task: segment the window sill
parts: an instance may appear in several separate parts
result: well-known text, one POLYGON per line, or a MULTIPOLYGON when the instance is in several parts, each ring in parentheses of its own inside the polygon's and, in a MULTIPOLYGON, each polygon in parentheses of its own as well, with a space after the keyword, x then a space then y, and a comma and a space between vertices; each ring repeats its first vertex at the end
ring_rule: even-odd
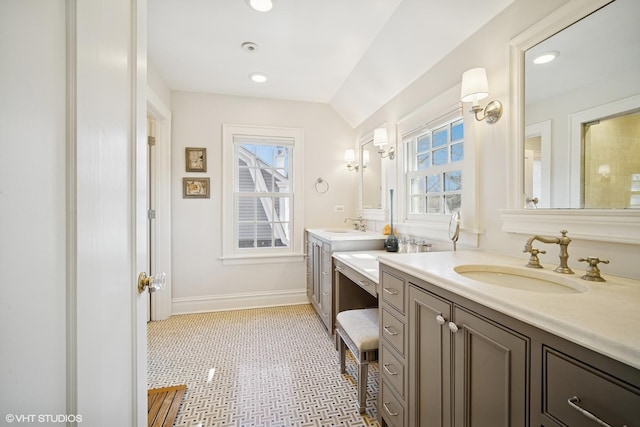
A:
POLYGON ((280 254, 258 255, 254 254, 225 256, 218 258, 222 261, 223 265, 247 265, 264 264, 287 263, 296 263, 305 261, 306 255, 302 253, 298 254, 293 254, 280 254))

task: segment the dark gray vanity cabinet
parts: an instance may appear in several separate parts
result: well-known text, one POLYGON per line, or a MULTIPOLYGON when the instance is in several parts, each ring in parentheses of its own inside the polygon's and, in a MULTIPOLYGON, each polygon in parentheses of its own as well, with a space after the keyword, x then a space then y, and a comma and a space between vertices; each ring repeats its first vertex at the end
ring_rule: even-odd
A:
POLYGON ((307 294, 311 303, 327 328, 330 334, 333 333, 332 325, 333 311, 332 261, 332 253, 330 244, 312 236, 307 236, 307 251, 308 255, 307 262, 307 294))
POLYGON ((380 411, 383 425, 393 426, 482 427, 595 427, 600 426, 625 427, 640 427, 640 370, 478 303, 472 300, 381 263, 381 379, 380 411))
POLYGON ((515 427, 527 425, 528 345, 527 338, 468 310, 451 301, 441 298, 414 285, 409 286, 409 426, 470 426, 515 427))

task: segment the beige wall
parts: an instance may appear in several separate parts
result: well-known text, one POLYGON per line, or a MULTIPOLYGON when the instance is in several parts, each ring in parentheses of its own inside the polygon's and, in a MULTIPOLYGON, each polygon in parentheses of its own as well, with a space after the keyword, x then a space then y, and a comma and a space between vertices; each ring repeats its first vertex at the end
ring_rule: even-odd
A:
POLYGON ((221 154, 222 124, 241 124, 299 128, 304 129, 304 194, 298 195, 304 202, 305 227, 342 227, 347 215, 355 211, 357 187, 357 175, 347 170, 343 157, 345 149, 353 146, 354 132, 327 104, 308 103, 219 95, 173 92, 171 107, 173 119, 172 144, 172 240, 173 298, 179 302, 173 307, 201 306, 218 307, 220 297, 224 296, 228 298, 224 304, 234 304, 236 298, 251 301, 250 296, 262 293, 268 294, 276 300, 279 292, 283 293, 282 301, 287 302, 286 295, 293 291, 306 292, 306 260, 298 262, 233 266, 224 265, 220 259, 222 228, 232 224, 222 224, 221 214, 222 192, 221 154), (206 176, 211 178, 211 199, 183 199, 181 182, 184 176, 206 176), (186 173, 184 167, 185 147, 207 147, 208 171, 204 174, 186 173), (315 191, 314 184, 319 176, 329 183, 329 190, 323 195, 315 191), (334 212, 335 205, 344 205, 345 212, 334 212))

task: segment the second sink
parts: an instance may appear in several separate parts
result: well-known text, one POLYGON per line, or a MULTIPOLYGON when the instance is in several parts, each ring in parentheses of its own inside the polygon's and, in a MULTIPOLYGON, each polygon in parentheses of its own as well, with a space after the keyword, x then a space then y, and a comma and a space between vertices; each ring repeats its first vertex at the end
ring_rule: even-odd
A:
POLYGON ((584 284, 577 282, 574 278, 559 277, 555 277, 550 273, 522 268, 494 265, 461 265, 454 267, 454 271, 467 278, 491 285, 520 290, 545 293, 579 293, 586 292, 589 288, 584 284))

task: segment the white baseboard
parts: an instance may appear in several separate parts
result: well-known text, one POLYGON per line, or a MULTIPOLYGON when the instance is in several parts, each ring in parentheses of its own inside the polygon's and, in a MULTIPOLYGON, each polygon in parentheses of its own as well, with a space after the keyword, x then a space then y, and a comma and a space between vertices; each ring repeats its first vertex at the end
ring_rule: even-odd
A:
POLYGON ((305 288, 295 290, 232 294, 177 298, 172 298, 172 314, 187 314, 242 309, 304 304, 309 303, 305 288))

